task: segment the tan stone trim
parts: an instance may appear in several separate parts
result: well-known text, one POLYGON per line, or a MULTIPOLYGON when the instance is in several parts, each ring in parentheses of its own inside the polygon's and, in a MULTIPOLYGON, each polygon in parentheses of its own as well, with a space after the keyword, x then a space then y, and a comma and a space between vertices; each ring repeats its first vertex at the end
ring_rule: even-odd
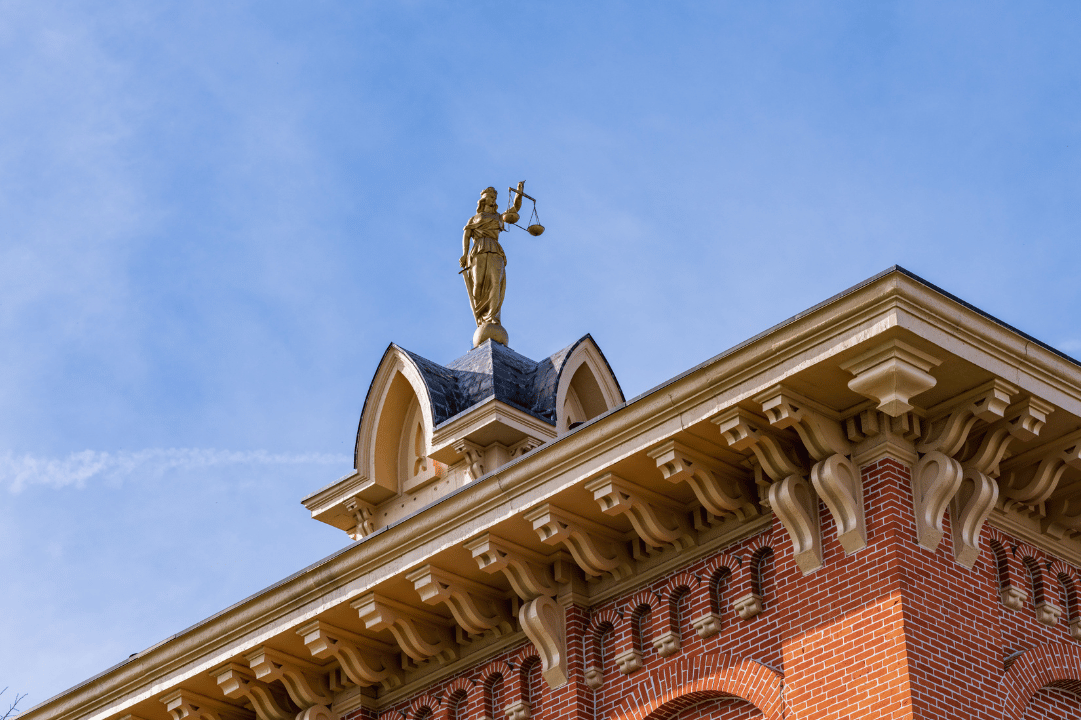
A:
MULTIPOLYGON (((456 493, 179 634, 23 714, 25 720, 105 720, 144 700, 152 699, 190 678, 219 666, 279 634, 300 626, 330 607, 354 599, 388 576, 405 573, 452 544, 461 544, 482 531, 543 502, 601 472, 620 459, 645 450, 812 365, 826 361, 869 340, 906 329, 1077 415, 1081 415, 1081 368, 995 322, 897 271, 827 302, 695 368, 623 406, 593 420, 530 455, 518 459, 469 485, 468 494, 456 493)), ((1041 536, 1019 531, 993 517, 991 522, 1045 550, 1048 546, 1041 536)), ((1081 564, 1071 549, 1064 559, 1081 564)), ((1063 556, 1062 546, 1048 552, 1063 556)))
POLYGON ((1042 533, 1039 522, 1011 511, 1004 510, 1001 505, 994 509, 986 522, 990 525, 1017 539, 1036 547, 1050 556, 1061 559, 1077 567, 1081 567, 1081 543, 1076 539, 1054 539, 1042 533))
POLYGON ((421 674, 378 698, 363 694, 361 687, 340 694, 332 708, 341 718, 360 707, 367 707, 378 713, 427 688, 437 685, 446 679, 474 666, 480 666, 508 649, 527 641, 525 634, 521 630, 499 638, 496 642, 486 646, 481 652, 465 655, 459 659, 441 666, 434 672, 421 674))
POLYGON ((469 413, 465 413, 452 418, 434 430, 432 437, 432 455, 436 455, 451 445, 459 438, 467 437, 473 432, 493 422, 498 422, 515 429, 528 436, 541 439, 545 441, 555 438, 557 430, 553 426, 531 415, 498 400, 493 397, 470 409, 469 413))

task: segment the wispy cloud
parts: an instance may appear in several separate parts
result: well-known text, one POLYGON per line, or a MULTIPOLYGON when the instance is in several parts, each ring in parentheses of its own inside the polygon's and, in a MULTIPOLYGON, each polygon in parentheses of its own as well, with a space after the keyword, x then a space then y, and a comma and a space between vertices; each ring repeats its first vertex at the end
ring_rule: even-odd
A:
POLYGON ((234 451, 192 448, 152 448, 143 450, 111 452, 88 450, 74 453, 62 458, 43 457, 0 453, 0 487, 6 487, 14 495, 27 487, 37 485, 55 488, 82 487, 89 481, 98 479, 117 482, 134 475, 159 475, 167 470, 204 468, 233 465, 299 465, 306 464, 327 465, 331 464, 344 465, 351 461, 347 456, 323 453, 305 453, 291 454, 271 453, 264 450, 248 451, 234 451))

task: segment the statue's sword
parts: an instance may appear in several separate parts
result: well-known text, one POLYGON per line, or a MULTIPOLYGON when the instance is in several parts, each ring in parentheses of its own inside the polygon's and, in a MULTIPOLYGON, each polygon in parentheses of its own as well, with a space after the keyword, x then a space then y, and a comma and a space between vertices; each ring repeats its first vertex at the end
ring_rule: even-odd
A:
POLYGON ((471 311, 476 319, 476 313, 473 295, 473 288, 468 275, 464 275, 464 273, 472 268, 468 265, 461 269, 458 274, 463 275, 463 279, 465 283, 471 311))

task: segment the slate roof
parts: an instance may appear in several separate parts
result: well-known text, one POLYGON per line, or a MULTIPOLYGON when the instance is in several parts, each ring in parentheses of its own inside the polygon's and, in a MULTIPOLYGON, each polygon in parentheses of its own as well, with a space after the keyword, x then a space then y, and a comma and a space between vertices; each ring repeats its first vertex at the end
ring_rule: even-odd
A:
POLYGON ((534 361, 495 341, 488 340, 461 357, 444 366, 399 347, 415 364, 426 386, 431 403, 433 423, 437 427, 478 404, 494 398, 531 415, 551 425, 556 425, 556 394, 563 365, 572 351, 581 343, 592 338, 587 334, 571 345, 538 362, 534 361))

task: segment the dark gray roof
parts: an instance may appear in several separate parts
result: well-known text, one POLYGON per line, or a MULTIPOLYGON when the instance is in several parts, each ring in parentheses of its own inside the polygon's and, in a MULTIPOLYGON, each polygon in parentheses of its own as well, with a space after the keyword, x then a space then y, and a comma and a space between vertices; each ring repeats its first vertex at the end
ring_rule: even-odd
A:
MULTIPOLYGON (((414 362, 426 386, 431 405, 433 423, 436 427, 482 402, 494 398, 554 426, 556 422, 556 394, 562 369, 568 356, 582 342, 588 341, 596 344, 588 333, 571 345, 538 362, 532 360, 499 343, 488 340, 461 357, 444 366, 404 349, 398 348, 414 362)), ((366 411, 370 397, 365 400, 366 411)), ((387 352, 396 347, 392 343, 387 352)))

